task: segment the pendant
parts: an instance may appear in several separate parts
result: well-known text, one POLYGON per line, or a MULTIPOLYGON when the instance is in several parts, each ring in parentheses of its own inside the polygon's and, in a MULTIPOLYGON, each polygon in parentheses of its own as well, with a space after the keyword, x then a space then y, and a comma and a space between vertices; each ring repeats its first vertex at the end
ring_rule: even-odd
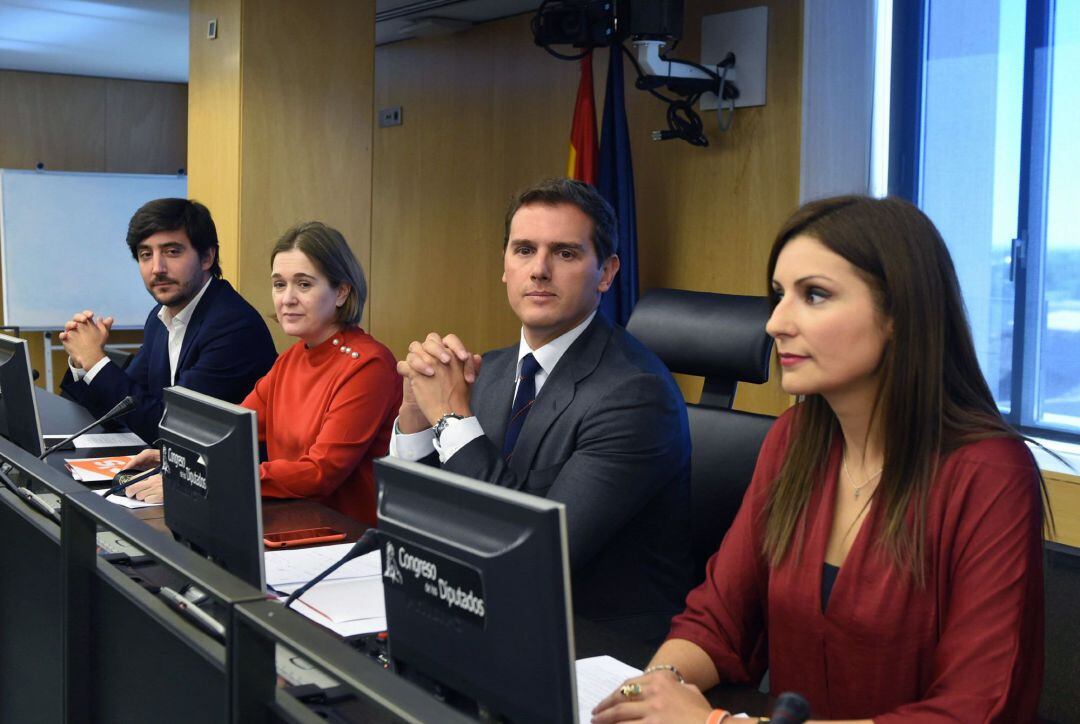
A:
POLYGON ((861 489, 858 488, 854 490, 854 498, 857 502, 859 500, 861 489))

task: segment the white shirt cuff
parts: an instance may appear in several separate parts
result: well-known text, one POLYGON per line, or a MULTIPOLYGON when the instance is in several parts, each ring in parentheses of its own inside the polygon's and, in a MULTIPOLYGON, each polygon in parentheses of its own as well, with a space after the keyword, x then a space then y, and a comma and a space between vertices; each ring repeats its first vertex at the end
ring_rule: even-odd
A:
POLYGON ((439 441, 434 440, 434 435, 432 434, 434 448, 439 454, 440 462, 444 463, 463 447, 476 438, 481 437, 484 433, 476 417, 474 416, 458 420, 452 418, 447 420, 439 441))
POLYGON ((81 368, 75 368, 72 363, 70 356, 68 360, 69 369, 72 374, 74 380, 77 381, 83 379, 87 372, 81 368))
POLYGON ((434 431, 429 427, 416 433, 406 434, 399 431, 396 418, 389 447, 389 455, 396 458, 412 462, 419 461, 434 452, 434 431))
POLYGON ((109 358, 106 356, 101 358, 98 362, 85 372, 85 376, 81 379, 87 384, 91 384, 95 376, 99 373, 102 368, 110 362, 109 358))

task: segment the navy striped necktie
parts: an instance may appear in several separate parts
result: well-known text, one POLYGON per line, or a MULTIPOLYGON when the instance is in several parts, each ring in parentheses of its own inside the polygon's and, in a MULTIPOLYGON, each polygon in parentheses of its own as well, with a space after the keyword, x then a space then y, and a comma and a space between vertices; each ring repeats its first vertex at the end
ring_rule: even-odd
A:
POLYGON ((519 381, 504 439, 503 452, 504 459, 509 460, 512 454, 525 420, 534 401, 536 395, 535 374, 542 368, 530 352, 522 359, 519 381))

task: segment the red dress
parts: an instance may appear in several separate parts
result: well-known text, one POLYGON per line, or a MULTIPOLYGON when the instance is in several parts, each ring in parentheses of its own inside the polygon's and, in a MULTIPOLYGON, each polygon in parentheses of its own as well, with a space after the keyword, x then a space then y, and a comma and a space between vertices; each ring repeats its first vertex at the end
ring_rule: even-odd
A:
POLYGON ((402 385, 392 353, 360 328, 349 328, 310 350, 301 341, 284 352, 241 404, 257 412, 259 441, 266 444, 268 460, 260 465, 263 496, 278 498, 311 498, 363 522, 374 526, 376 498, 372 461, 387 454, 394 420, 402 400, 402 385), (341 346, 352 348, 342 353, 341 346))
POLYGON ((921 589, 898 571, 874 540, 883 522, 877 505, 873 506, 838 574, 825 614, 821 609, 821 575, 832 520, 841 452, 839 439, 832 448, 823 482, 813 490, 806 512, 805 544, 800 557, 791 552, 777 568, 770 568, 762 558, 763 510, 769 485, 777 476, 787 449, 793 410, 780 417, 764 443, 750 487, 733 526, 710 561, 705 582, 688 595, 686 611, 674 619, 669 637, 693 641, 710 655, 723 681, 755 683, 768 666, 772 692, 795 691, 808 698, 815 718, 873 718, 875 722, 1029 722, 1035 720, 1043 673, 1043 587, 1041 561, 1041 503, 1036 467, 1023 442, 1000 438, 969 444, 947 456, 932 487, 927 512, 927 583, 921 589))

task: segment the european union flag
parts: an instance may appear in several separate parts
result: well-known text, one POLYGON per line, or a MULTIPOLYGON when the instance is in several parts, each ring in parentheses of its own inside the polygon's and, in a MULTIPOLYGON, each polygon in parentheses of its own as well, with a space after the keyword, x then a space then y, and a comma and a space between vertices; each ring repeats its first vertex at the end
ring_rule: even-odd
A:
POLYGON ((601 135, 597 189, 614 208, 618 221, 620 269, 612 285, 602 298, 600 309, 611 320, 625 327, 638 297, 636 208, 631 153, 625 106, 622 50, 620 45, 612 44, 610 54, 601 135))

